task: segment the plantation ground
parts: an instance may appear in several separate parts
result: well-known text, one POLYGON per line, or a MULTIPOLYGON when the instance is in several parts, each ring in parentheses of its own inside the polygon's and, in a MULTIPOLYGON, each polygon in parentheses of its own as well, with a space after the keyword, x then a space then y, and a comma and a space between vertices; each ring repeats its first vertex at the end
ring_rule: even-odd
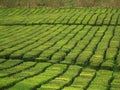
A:
POLYGON ((19 9, 8 8, 10 9, 0 9, 0 90, 7 90, 119 90, 120 88, 120 9, 114 8, 90 8, 68 9, 47 9, 43 8, 39 9, 34 8, 30 9, 23 8, 19 9))

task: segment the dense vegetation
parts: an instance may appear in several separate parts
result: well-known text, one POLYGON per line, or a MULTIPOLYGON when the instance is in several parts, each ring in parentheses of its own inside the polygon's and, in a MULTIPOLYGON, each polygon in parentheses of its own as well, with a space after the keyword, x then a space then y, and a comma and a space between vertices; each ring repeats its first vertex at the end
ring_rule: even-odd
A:
POLYGON ((19 9, 10 8, 6 9, 0 9, 0 69, 0 89, 11 90, 119 90, 120 88, 120 9, 107 8, 92 8, 70 9, 47 9, 43 8, 39 9, 33 8, 29 9, 23 8, 19 9))
POLYGON ((120 7, 120 0, 0 0, 0 7, 4 7, 2 8, 7 7, 120 7))

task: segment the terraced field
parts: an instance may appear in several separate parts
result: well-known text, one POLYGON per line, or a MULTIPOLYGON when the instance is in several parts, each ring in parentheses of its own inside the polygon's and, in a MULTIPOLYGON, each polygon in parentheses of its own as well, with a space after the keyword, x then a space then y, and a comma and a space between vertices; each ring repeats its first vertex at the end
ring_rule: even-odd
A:
POLYGON ((8 9, 0 9, 0 90, 120 90, 120 9, 114 8, 90 8, 68 9, 43 9, 45 8, 37 9, 38 8, 26 9, 27 8, 17 9, 10 8, 8 9))

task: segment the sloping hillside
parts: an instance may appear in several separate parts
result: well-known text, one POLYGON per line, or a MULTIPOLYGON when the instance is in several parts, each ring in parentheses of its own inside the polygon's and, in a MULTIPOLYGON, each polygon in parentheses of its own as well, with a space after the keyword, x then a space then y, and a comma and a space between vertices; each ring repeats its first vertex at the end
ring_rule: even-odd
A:
POLYGON ((120 88, 120 8, 89 8, 67 9, 60 9, 52 8, 54 9, 36 8, 27 9, 25 8, 9 8, 5 9, 0 9, 0 69, 0 90, 119 90, 120 88))

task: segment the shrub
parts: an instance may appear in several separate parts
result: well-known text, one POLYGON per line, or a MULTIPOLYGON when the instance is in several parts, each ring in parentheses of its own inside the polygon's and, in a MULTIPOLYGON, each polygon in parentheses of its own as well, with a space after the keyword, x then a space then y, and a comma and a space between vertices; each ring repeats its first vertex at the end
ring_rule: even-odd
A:
POLYGON ((116 56, 117 52, 117 48, 108 48, 106 52, 106 59, 110 59, 114 60, 116 56))

